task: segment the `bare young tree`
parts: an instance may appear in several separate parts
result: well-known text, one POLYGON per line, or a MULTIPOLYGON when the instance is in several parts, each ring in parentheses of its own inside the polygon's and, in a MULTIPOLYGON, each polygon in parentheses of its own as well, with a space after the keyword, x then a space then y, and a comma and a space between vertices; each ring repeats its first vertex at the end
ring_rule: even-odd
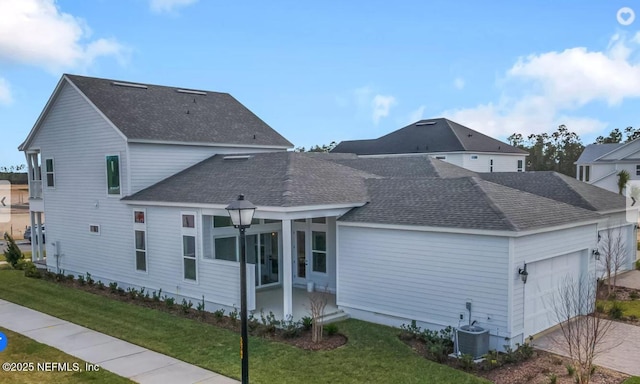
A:
POLYGON ((620 226, 616 226, 608 225, 608 227, 605 231, 599 242, 600 263, 604 271, 603 277, 606 277, 607 283, 607 293, 610 294, 615 291, 616 287, 617 274, 623 267, 626 262, 626 245, 624 240, 622 231, 620 226))
POLYGON ((592 313, 596 305, 597 283, 594 275, 577 281, 569 276, 554 296, 553 305, 553 312, 561 330, 561 337, 555 341, 560 347, 564 348, 575 369, 575 379, 577 384, 586 384, 590 382, 594 360, 598 354, 605 350, 614 347, 605 343, 605 338, 612 325, 611 321, 592 313))
POLYGON ((322 318, 324 314, 325 309, 328 302, 328 295, 327 288, 323 291, 314 291, 309 294, 310 308, 311 315, 312 319, 312 342, 317 343, 322 341, 323 333, 323 327, 322 318))

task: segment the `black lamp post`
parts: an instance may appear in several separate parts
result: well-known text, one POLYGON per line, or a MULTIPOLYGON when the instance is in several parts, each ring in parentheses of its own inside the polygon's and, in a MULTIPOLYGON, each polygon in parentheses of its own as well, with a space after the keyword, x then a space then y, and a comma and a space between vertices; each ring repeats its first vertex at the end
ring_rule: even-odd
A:
POLYGON ((256 207, 250 202, 244 199, 244 195, 240 194, 237 200, 232 202, 229 206, 226 207, 235 228, 238 228, 240 233, 240 244, 241 248, 240 257, 240 273, 241 295, 241 307, 240 311, 241 323, 241 348, 242 374, 242 384, 249 384, 248 349, 247 309, 247 292, 246 269, 246 253, 245 234, 246 228, 250 227, 256 207))

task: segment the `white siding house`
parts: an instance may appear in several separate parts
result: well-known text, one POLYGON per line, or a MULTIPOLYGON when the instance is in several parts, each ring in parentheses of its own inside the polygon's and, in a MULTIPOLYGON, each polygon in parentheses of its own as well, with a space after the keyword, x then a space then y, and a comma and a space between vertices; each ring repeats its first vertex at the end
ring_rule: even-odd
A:
POLYGON ((618 228, 623 239, 627 270, 635 260, 636 216, 629 215, 624 197, 553 172, 522 172, 526 153, 444 119, 419 122, 390 135, 427 134, 413 153, 402 146, 388 153, 371 153, 384 140, 361 144, 364 154, 342 153, 348 146, 328 154, 286 152, 292 145, 228 94, 64 75, 21 148, 28 158, 32 226, 47 220, 46 259, 40 242, 33 242, 33 260, 53 271, 76 274, 90 273, 94 279, 163 293, 195 302, 204 299, 207 310, 239 306, 239 237, 224 208, 241 193, 258 207, 247 235, 249 309, 258 311, 266 306, 283 318, 306 316, 304 289, 324 290, 331 295, 334 314, 398 326, 414 321, 431 330, 474 322, 490 331, 491 348, 504 349, 557 323, 550 315, 549 299, 568 275, 580 280, 601 271, 595 255, 608 228, 618 228), (523 281, 523 269, 529 272, 528 281, 523 281), (136 109, 126 101, 136 98, 136 109))
MULTIPOLYGON (((626 143, 602 144, 592 144, 587 146, 576 162, 576 178, 587 183, 618 193, 618 175, 622 170, 626 170, 630 176, 629 186, 640 186, 640 140, 636 140, 626 143)), ((631 188, 626 188, 626 192, 630 192, 631 188)))

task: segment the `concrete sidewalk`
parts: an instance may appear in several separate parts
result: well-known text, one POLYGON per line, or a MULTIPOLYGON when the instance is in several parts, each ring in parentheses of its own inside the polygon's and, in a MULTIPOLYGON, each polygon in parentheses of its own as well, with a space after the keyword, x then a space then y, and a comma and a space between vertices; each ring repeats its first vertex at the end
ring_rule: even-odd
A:
POLYGON ((0 299, 0 326, 56 348, 70 355, 77 357, 90 363, 97 364, 102 368, 139 383, 156 383, 160 382, 182 384, 200 383, 213 384, 229 384, 239 382, 218 374, 124 341, 24 307, 0 299))

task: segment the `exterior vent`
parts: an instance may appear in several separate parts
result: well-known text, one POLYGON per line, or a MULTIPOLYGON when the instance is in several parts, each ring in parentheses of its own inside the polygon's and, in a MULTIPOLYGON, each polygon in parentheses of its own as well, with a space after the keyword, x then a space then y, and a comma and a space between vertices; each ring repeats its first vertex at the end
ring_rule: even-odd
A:
POLYGON ((225 156, 224 155, 223 160, 244 160, 248 159, 252 157, 251 155, 231 155, 227 156, 225 156))
POLYGON ((419 122, 414 125, 418 126, 433 125, 437 124, 436 123, 435 121, 427 121, 425 122, 419 122))
POLYGON ((489 330, 475 325, 464 325, 457 330, 458 355, 467 354, 473 356, 474 359, 478 359, 489 352, 489 330))
POLYGON ((200 95, 206 96, 207 94, 206 92, 193 90, 181 89, 176 89, 176 92, 181 93, 189 94, 200 95))
POLYGON ((127 83, 121 82, 113 81, 112 80, 111 85, 118 86, 134 88, 146 89, 148 88, 146 85, 133 83, 127 83))

